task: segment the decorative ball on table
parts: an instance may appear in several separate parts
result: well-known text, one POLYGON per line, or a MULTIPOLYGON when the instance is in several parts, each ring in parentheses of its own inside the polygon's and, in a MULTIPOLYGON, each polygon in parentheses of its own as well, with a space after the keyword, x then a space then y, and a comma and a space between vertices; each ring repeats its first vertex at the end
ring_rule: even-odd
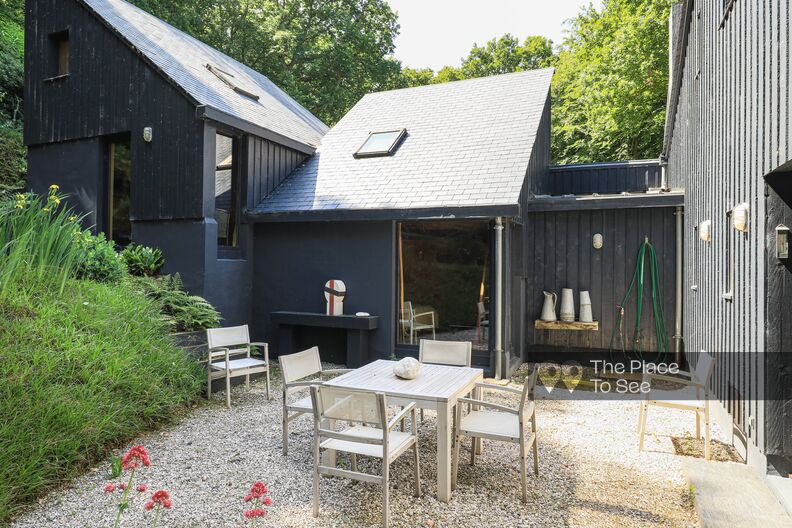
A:
POLYGON ((395 363, 393 370, 395 375, 399 378, 407 380, 412 380, 417 378, 420 370, 421 364, 418 360, 412 357, 407 357, 395 363))

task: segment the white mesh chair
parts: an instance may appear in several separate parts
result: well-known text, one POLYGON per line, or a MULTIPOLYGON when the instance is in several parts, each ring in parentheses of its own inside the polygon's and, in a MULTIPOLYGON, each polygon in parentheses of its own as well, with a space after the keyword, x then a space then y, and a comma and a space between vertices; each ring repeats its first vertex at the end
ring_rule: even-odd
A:
POLYGON ((322 476, 342 477, 382 485, 383 501, 382 525, 387 528, 389 515, 389 497, 390 465, 409 449, 413 449, 414 463, 414 481, 415 497, 421 497, 416 412, 415 402, 411 403, 388 422, 386 398, 384 394, 336 387, 329 385, 316 385, 311 387, 315 422, 314 439, 313 504, 313 517, 319 517, 319 485, 322 476), (351 470, 322 465, 322 450, 345 452, 351 454, 351 470), (382 475, 359 472, 357 466, 357 455, 382 459, 382 475), (412 422, 412 433, 395 431, 396 426, 405 419, 410 414, 412 422), (351 424, 342 431, 335 431, 335 421, 351 424))
POLYGON ((477 382, 476 387, 482 390, 482 399, 459 398, 457 407, 456 416, 457 426, 454 445, 452 473, 452 486, 456 489, 461 436, 471 437, 471 465, 475 465, 476 439, 486 439, 519 444, 521 469, 522 497, 523 502, 527 502, 527 471, 526 467, 529 448, 533 448, 534 472, 538 476, 538 450, 536 432, 536 416, 534 394, 539 367, 535 365, 532 374, 526 379, 522 389, 477 382), (493 390, 520 395, 520 405, 516 408, 485 401, 483 393, 487 390, 493 390), (473 409, 469 414, 462 416, 462 406, 458 403, 470 403, 473 409), (488 410, 477 410, 478 407, 483 407, 488 410))
POLYGON ((288 430, 289 422, 304 414, 313 414, 312 398, 308 390, 311 385, 322 384, 323 376, 350 372, 350 369, 334 369, 322 370, 320 355, 318 347, 313 347, 304 351, 288 355, 282 355, 278 358, 283 376, 283 406, 282 431, 283 455, 288 455, 288 430), (293 402, 289 403, 289 396, 302 390, 306 392, 304 397, 293 402))
POLYGON ((644 372, 643 381, 651 383, 656 380, 660 380, 683 384, 683 388, 667 390, 652 388, 644 394, 644 401, 641 402, 639 412, 639 450, 643 450, 648 410, 650 406, 654 406, 693 411, 696 417, 696 438, 701 439, 701 420, 703 416, 705 427, 705 459, 710 461, 710 382, 716 361, 708 354, 702 352, 698 354, 698 360, 694 372, 678 371, 682 378, 644 372))
MULTIPOLYGON (((464 367, 471 367, 472 347, 472 342, 450 341, 441 341, 421 339, 419 346, 419 362, 424 363, 464 367)), ((421 421, 424 417, 424 410, 420 409, 421 421)))
POLYGON ((407 301, 403 303, 400 321, 403 335, 409 332, 409 343, 413 345, 415 337, 421 331, 431 330, 433 339, 436 338, 436 324, 434 311, 416 313, 411 301, 407 301))
POLYGON ((226 406, 231 409, 231 379, 236 377, 245 376, 247 385, 249 388, 250 374, 266 372, 266 394, 268 401, 270 397, 269 360, 267 343, 256 343, 250 341, 248 325, 234 327, 213 329, 207 329, 208 356, 208 379, 207 398, 211 399, 212 389, 212 382, 216 379, 226 378, 226 406), (263 348, 264 360, 251 357, 251 350, 253 346, 263 348), (231 359, 236 356, 245 356, 237 359, 231 359))

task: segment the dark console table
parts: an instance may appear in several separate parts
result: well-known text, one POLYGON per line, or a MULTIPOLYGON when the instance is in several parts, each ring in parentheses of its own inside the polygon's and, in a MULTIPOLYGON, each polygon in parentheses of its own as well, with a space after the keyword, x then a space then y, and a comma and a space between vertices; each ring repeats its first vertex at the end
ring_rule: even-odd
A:
POLYGON ((337 328, 346 330, 346 363, 349 368, 356 368, 361 366, 368 360, 368 346, 370 332, 378 328, 379 316, 360 317, 353 315, 330 316, 322 313, 314 313, 283 311, 278 311, 270 313, 271 321, 279 326, 279 354, 287 354, 295 352, 296 330, 299 327, 337 328))

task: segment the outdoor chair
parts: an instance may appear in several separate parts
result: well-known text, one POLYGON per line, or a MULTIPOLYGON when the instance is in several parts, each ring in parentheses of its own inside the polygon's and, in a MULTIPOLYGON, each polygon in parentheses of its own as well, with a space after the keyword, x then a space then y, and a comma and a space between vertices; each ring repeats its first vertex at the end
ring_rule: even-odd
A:
POLYGON ((250 342, 248 325, 234 327, 211 329, 207 329, 208 357, 208 379, 207 398, 211 399, 212 389, 212 382, 216 379, 226 378, 226 402, 227 408, 231 409, 231 379, 236 377, 245 376, 246 387, 250 386, 250 375, 260 373, 266 373, 266 398, 270 400, 270 384, 268 347, 267 343, 250 342), (251 350, 253 346, 263 348, 264 360, 251 357, 251 350), (245 357, 233 360, 232 357, 241 355, 245 357))
POLYGON ((410 403, 388 422, 386 396, 382 393, 341 388, 328 385, 313 385, 311 389, 314 413, 313 517, 319 517, 319 488, 321 476, 342 477, 382 485, 382 526, 387 528, 389 520, 389 499, 390 465, 406 451, 412 448, 414 459, 414 486, 416 498, 421 496, 416 410, 416 403, 410 403), (340 451, 351 455, 351 470, 341 469, 335 466, 323 465, 322 450, 340 451), (381 475, 358 472, 357 455, 382 459, 381 475), (412 428, 411 433, 395 431, 396 426, 404 421, 411 414, 412 428), (340 431, 335 430, 335 421, 350 424, 347 428, 340 431))
POLYGON ((481 344, 481 339, 484 334, 488 331, 489 327, 489 312, 490 311, 486 310, 484 302, 477 302, 477 315, 476 338, 478 344, 481 344))
POLYGON ((705 427, 705 459, 710 461, 710 383, 715 364, 715 360, 708 354, 699 352, 697 364, 693 372, 679 371, 682 378, 650 373, 644 373, 643 382, 650 382, 658 380, 683 384, 684 388, 664 390, 653 388, 646 392, 640 405, 638 430, 640 435, 639 450, 643 450, 646 431, 647 414, 650 406, 654 406, 693 411, 696 417, 696 438, 701 439, 701 420, 703 416, 705 427))
MULTIPOLYGON (((471 367, 472 347, 472 343, 468 342, 441 341, 421 339, 419 346, 419 362, 424 363, 464 367, 471 367)), ((421 422, 424 418, 424 409, 420 409, 421 422)))
POLYGON ((409 332, 409 343, 413 345, 415 337, 420 331, 431 330, 433 339, 436 339, 436 324, 434 311, 416 313, 411 301, 404 302, 400 320, 403 336, 409 332))
POLYGON ((313 347, 304 351, 288 355, 282 355, 278 357, 283 376, 283 392, 282 447, 284 456, 288 455, 288 430, 289 422, 304 414, 313 414, 312 399, 309 390, 310 386, 322 383, 324 375, 333 374, 342 374, 350 371, 350 369, 334 369, 322 370, 320 355, 318 347, 313 347), (303 390, 307 393, 304 397, 292 403, 288 402, 289 395, 303 390))
POLYGON ((456 421, 458 425, 454 439, 452 486, 455 490, 457 479, 461 436, 468 436, 472 439, 470 464, 474 466, 478 439, 486 439, 519 444, 521 469, 522 493, 522 501, 527 503, 527 471, 526 467, 529 448, 533 448, 534 474, 538 476, 538 450, 536 432, 536 416, 534 394, 538 372, 538 365, 534 365, 533 373, 526 379, 522 389, 477 382, 476 387, 484 391, 493 390, 520 395, 520 405, 516 408, 485 401, 483 391, 481 400, 466 398, 459 398, 456 413, 456 421), (472 407, 472 411, 463 417, 461 403, 469 403, 472 407), (477 410, 480 406, 489 410, 477 410))

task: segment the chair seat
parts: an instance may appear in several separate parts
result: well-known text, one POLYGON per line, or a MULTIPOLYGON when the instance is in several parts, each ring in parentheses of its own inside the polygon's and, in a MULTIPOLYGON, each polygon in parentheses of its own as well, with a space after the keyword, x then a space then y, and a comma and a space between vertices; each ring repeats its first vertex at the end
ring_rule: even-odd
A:
MULTIPOLYGON (((229 369, 231 371, 251 368, 262 367, 266 366, 268 364, 263 360, 252 358, 243 358, 241 359, 230 360, 228 363, 229 369)), ((225 361, 219 362, 211 363, 211 368, 215 370, 226 370, 226 365, 225 361)))
POLYGON ((413 329, 430 329, 434 328, 434 325, 430 324, 424 324, 417 323, 413 324, 413 329))
POLYGON ((292 403, 287 404, 287 409, 294 411, 310 413, 313 411, 313 405, 311 397, 307 396, 292 403))
POLYGON ((681 389, 671 390, 667 390, 652 388, 648 395, 648 401, 656 405, 681 408, 690 408, 705 409, 705 401, 697 395, 695 387, 689 386, 681 389))
MULTIPOLYGON (((520 437, 520 424, 518 415, 503 412, 485 411, 474 411, 462 417, 460 428, 460 433, 469 436, 496 436, 518 440, 520 437)), ((530 430, 530 425, 526 425, 526 430, 530 430)))
MULTIPOLYGON (((329 449, 366 456, 382 458, 383 452, 382 446, 337 439, 328 439, 321 443, 322 449, 329 449)), ((412 434, 398 431, 391 431, 389 435, 389 455, 391 456, 409 446, 413 438, 412 434)), ((343 431, 343 433, 370 439, 382 439, 382 430, 375 428, 363 426, 354 426, 343 431)))

